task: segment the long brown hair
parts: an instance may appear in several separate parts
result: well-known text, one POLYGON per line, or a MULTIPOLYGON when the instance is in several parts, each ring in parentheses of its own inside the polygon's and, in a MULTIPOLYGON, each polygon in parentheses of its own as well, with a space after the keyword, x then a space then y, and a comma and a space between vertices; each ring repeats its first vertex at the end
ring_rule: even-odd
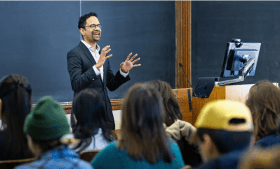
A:
POLYGON ((171 125, 178 119, 182 120, 183 117, 179 107, 179 104, 173 92, 172 91, 170 84, 164 81, 159 80, 156 80, 152 81, 146 83, 156 88, 160 93, 162 95, 164 108, 165 108, 165 114, 164 123, 165 123, 167 127, 171 125))
POLYGON ((2 132, 5 134, 6 138, 5 140, 6 144, 6 149, 4 153, 7 154, 10 150, 12 153, 12 158, 17 158, 16 156, 20 155, 24 157, 28 157, 32 155, 28 148, 27 144, 27 140, 23 130, 24 121, 26 117, 30 112, 31 104, 31 87, 28 81, 25 77, 18 75, 8 75, 10 76, 3 77, 0 82, 0 98, 2 102, 1 116, 2 122, 1 126, 3 130, 2 132))
POLYGON ((250 88, 249 94, 247 99, 246 104, 250 109, 252 114, 254 126, 254 133, 256 141, 257 141, 263 138, 276 132, 277 126, 277 117, 279 116, 280 110, 280 89, 277 87, 271 82, 266 80, 267 81, 263 81, 259 82, 250 88))
POLYGON ((171 149, 163 126, 163 112, 162 99, 160 95, 157 90, 151 87, 144 84, 136 84, 129 89, 126 94, 123 101, 122 114, 122 120, 120 136, 121 137, 119 141, 118 146, 121 150, 125 149, 128 154, 135 160, 144 159, 150 163, 156 163, 160 158, 166 162, 171 163, 173 157, 171 153, 171 149))

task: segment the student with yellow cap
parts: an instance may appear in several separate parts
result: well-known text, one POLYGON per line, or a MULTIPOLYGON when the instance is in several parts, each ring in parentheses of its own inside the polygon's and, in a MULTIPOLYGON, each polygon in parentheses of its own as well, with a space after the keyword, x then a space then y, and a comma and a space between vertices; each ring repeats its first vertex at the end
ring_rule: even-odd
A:
POLYGON ((244 104, 232 101, 224 100, 216 100, 209 103, 204 106, 196 120, 195 126, 197 129, 192 142, 198 145, 204 162, 198 169, 203 169, 205 168, 210 169, 214 168, 229 169, 233 169, 237 168, 237 164, 245 149, 248 148, 251 142, 253 128, 252 117, 249 108, 244 104))

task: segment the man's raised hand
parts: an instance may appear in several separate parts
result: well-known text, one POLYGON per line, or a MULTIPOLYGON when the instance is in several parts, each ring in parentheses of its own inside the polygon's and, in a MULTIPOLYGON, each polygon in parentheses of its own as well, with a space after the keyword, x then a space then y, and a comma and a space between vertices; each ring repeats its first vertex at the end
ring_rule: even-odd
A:
POLYGON ((122 72, 126 73, 131 69, 134 67, 138 67, 142 65, 140 64, 133 64, 136 62, 140 60, 140 58, 134 59, 139 55, 137 54, 136 54, 132 57, 131 58, 132 53, 130 53, 125 61, 120 64, 121 70, 122 72))
POLYGON ((101 53, 99 59, 95 65, 95 66, 98 70, 101 66, 102 67, 106 60, 107 59, 113 56, 111 55, 113 54, 111 54, 107 56, 106 55, 107 53, 111 51, 110 46, 111 45, 108 45, 104 47, 101 51, 101 53))

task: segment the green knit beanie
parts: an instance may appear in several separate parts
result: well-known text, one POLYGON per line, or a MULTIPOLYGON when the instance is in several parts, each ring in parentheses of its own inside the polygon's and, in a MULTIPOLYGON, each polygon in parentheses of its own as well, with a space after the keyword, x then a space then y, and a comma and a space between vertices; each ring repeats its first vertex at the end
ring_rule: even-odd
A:
POLYGON ((70 133, 70 127, 66 118, 64 110, 60 104, 51 97, 50 96, 46 96, 39 100, 39 101, 33 109, 32 109, 30 114, 26 117, 24 127, 24 132, 31 136, 33 138, 39 140, 49 140, 58 139, 65 135, 70 133))

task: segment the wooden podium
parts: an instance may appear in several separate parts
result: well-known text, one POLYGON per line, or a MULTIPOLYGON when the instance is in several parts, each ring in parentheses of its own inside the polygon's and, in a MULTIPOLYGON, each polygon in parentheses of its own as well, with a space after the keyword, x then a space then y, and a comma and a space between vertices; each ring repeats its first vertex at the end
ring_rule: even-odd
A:
MULTIPOLYGON (((244 85, 239 85, 219 86, 215 86, 212 91, 209 97, 210 98, 196 98, 191 96, 192 110, 192 111, 189 110, 188 89, 188 88, 177 89, 173 89, 173 91, 176 96, 178 100, 181 111, 183 115, 183 120, 188 122, 194 125, 195 122, 197 117, 200 112, 200 111, 205 104, 213 100, 221 99, 225 99, 237 101, 243 103, 245 103, 248 94, 250 89, 253 84, 248 84, 244 85)), ((121 110, 122 103, 122 99, 117 99, 119 100, 111 100, 111 102, 113 110, 121 110)), ((72 102, 69 102, 68 104, 62 105, 67 115, 71 113, 72 106, 72 102)), ((278 83, 274 83, 277 87, 278 87, 278 83)), ((193 89, 190 89, 191 93, 192 93, 193 89)))
MULTIPOLYGON (((194 125, 195 122, 197 117, 200 112, 200 111, 205 104, 213 100, 221 99, 225 99, 237 101, 243 103, 245 103, 248 94, 250 89, 253 84, 247 84, 245 85, 239 85, 219 86, 215 86, 212 91, 209 97, 210 98, 198 98, 192 97, 191 99, 192 107, 192 111, 189 110, 188 89, 189 88, 179 89, 173 89, 173 91, 176 96, 178 100, 181 111, 183 115, 183 120, 188 122, 194 125)), ((277 86, 278 86, 278 83, 273 83, 277 86)))

